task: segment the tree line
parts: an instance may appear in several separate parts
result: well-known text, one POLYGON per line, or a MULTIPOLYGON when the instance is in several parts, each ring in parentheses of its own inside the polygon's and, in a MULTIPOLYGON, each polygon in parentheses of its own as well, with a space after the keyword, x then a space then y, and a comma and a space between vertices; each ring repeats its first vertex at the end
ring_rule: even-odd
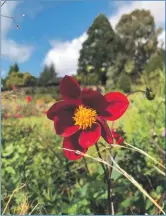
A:
POLYGON ((56 84, 58 81, 59 83, 59 77, 58 79, 57 74, 54 66, 53 65, 49 66, 45 66, 43 70, 40 74, 39 78, 37 78, 34 76, 33 76, 28 72, 20 72, 19 67, 17 63, 13 64, 15 65, 10 66, 10 68, 7 76, 4 80, 3 78, 2 81, 3 88, 10 88, 13 86, 11 85, 20 86, 43 86, 47 85, 56 84))
MULTIPOLYGON (((92 23, 87 32, 88 37, 87 38, 82 45, 79 56, 77 72, 75 77, 82 85, 100 84, 105 86, 109 86, 113 89, 117 87, 121 88, 126 92, 130 91, 131 83, 140 83, 141 77, 144 74, 148 75, 158 68, 164 69, 164 52, 163 48, 158 47, 158 35, 162 32, 162 28, 156 28, 154 18, 149 10, 135 10, 130 13, 122 15, 114 31, 106 16, 103 14, 99 14, 92 23)), ((58 82, 59 78, 54 65, 45 66, 38 79, 29 73, 21 73, 17 64, 16 65, 11 66, 7 77, 3 81, 3 86, 8 87, 12 84, 19 85, 23 84, 26 85, 44 85, 58 82)))

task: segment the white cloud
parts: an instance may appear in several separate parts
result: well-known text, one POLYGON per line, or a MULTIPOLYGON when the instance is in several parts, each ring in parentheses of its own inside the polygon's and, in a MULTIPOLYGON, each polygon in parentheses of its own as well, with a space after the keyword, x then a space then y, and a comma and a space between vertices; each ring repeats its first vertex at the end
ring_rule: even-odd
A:
POLYGON ((165 31, 164 31, 159 35, 158 39, 159 43, 158 46, 161 47, 163 46, 164 50, 165 48, 165 31))
POLYGON ((165 1, 132 1, 130 4, 125 2, 126 3, 119 4, 119 8, 117 10, 116 14, 113 14, 115 15, 109 17, 109 20, 114 29, 115 27, 121 16, 121 15, 129 13, 136 9, 143 9, 150 10, 151 12, 154 17, 156 24, 162 26, 160 25, 164 26, 165 20, 165 1))
POLYGON ((1 69, 1 77, 3 78, 7 75, 7 71, 6 71, 3 69, 1 69))
MULTIPOLYGON (((115 27, 120 18, 123 14, 131 13, 133 10, 138 9, 143 9, 150 10, 153 16, 157 27, 160 26, 164 27, 165 25, 165 1, 133 1, 132 3, 128 4, 125 3, 127 2, 120 2, 122 3, 118 5, 119 7, 115 15, 109 17, 109 20, 113 28, 115 29, 115 27)), ((162 47, 165 47, 165 31, 164 31, 159 35, 158 39, 159 43, 158 46, 161 47, 162 43, 164 46, 162 47)))
POLYGON ((2 46, 1 53, 3 58, 5 59, 9 59, 13 61, 17 61, 18 63, 22 63, 28 60, 30 57, 33 50, 33 47, 26 45, 19 44, 16 42, 12 40, 8 40, 10 39, 6 40, 2 40, 2 46))
POLYGON ((52 63, 55 65, 57 72, 60 75, 58 76, 71 75, 76 74, 77 64, 78 59, 79 55, 79 52, 82 46, 82 44, 85 40, 87 36, 86 33, 85 33, 80 36, 81 37, 76 38, 71 41, 64 41, 66 42, 60 41, 51 41, 50 43, 52 47, 48 53, 47 53, 45 58, 44 60, 44 64, 49 65, 52 63))
MULTIPOLYGON (((70 75, 76 73, 77 65, 79 54, 79 50, 81 49, 82 45, 86 38, 87 37, 85 33, 80 36, 80 37, 76 38, 71 41, 57 41, 51 42, 52 47, 51 48, 46 55, 46 56, 44 60, 44 64, 48 65, 52 63, 54 64, 60 76, 64 76, 66 74, 70 75)), ((114 29, 116 25, 120 18, 122 14, 130 13, 131 12, 135 9, 146 9, 150 10, 155 19, 156 25, 159 26, 164 26, 165 20, 165 2, 163 1, 134 1, 126 3, 126 1, 117 1, 116 4, 117 11, 114 15, 109 17, 109 21, 114 29)), ((165 45, 165 41, 164 32, 159 36, 159 41, 162 39, 164 42, 165 45)), ((162 43, 160 42, 159 46, 162 43)))
MULTIPOLYGON (((21 63, 27 61, 30 57, 32 53, 33 49, 32 46, 31 46, 20 44, 17 42, 13 40, 8 38, 8 34, 12 28, 13 27, 17 28, 16 27, 12 19, 10 18, 5 17, 1 17, 1 40, 2 48, 1 53, 2 51, 2 57, 8 60, 17 61, 15 62, 21 63)), ((5 16, 9 16, 9 17, 13 16, 15 10, 17 5, 19 4, 18 1, 8 1, 2 6, 1 10, 1 14, 5 16)))

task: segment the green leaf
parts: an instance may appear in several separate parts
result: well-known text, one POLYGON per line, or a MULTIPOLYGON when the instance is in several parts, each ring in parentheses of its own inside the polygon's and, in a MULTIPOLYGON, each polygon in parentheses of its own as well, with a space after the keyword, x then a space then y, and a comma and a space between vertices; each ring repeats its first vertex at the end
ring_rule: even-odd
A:
POLYGON ((6 166, 5 171, 13 175, 17 174, 16 173, 13 167, 7 167, 6 166))

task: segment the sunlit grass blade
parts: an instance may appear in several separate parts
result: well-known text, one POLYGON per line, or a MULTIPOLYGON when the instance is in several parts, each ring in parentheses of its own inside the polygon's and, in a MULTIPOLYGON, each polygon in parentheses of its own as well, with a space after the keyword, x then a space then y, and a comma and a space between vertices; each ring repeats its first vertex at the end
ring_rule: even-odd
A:
POLYGON ((124 144, 129 146, 134 149, 143 154, 152 160, 163 168, 165 169, 164 165, 163 165, 156 160, 151 156, 144 151, 132 145, 125 142, 124 144))
POLYGON ((21 187, 17 188, 14 190, 13 191, 10 197, 9 198, 9 199, 5 207, 3 212, 2 213, 3 216, 6 211, 11 201, 11 200, 15 193, 16 193, 20 190, 26 186, 26 184, 23 184, 21 187))
MULTIPOLYGON (((146 156, 150 159, 154 161, 154 162, 158 164, 165 169, 165 167, 151 156, 144 151, 138 148, 134 147, 134 148, 123 146, 124 145, 111 144, 112 147, 123 148, 128 149, 134 151, 136 151, 146 156)), ((166 176, 166 174, 161 170, 154 165, 152 166, 161 174, 165 176, 166 176)), ((99 151, 100 152, 102 152, 106 150, 106 149, 110 149, 110 147, 105 147, 105 148, 99 151)), ((97 152, 94 152, 94 154, 97 154, 97 152)))
POLYGON ((158 170, 159 173, 165 176, 166 176, 166 174, 157 167, 154 165, 152 166, 157 170, 158 170))

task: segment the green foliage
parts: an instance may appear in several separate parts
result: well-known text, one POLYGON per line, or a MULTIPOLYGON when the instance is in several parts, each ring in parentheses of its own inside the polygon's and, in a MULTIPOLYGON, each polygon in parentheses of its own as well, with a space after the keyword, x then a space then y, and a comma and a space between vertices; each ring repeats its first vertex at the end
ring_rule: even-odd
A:
POLYGON ((141 84, 147 85, 146 86, 150 89, 151 89, 154 94, 163 95, 164 93, 165 88, 164 87, 164 79, 165 81, 164 68, 163 70, 157 69, 153 71, 152 70, 149 74, 148 71, 144 70, 142 75, 140 79, 141 84), (160 84, 160 85, 157 84, 161 83, 160 84), (158 86, 157 88, 155 87, 158 86))
POLYGON ((163 70, 164 68, 164 50, 160 49, 162 50, 159 50, 158 52, 151 56, 151 59, 150 57, 149 61, 145 66, 145 70, 147 73, 148 74, 149 74, 154 71, 158 69, 163 70))
MULTIPOLYGON (((84 43, 80 52, 80 55, 78 63, 78 74, 83 76, 86 78, 90 73, 95 74, 98 83, 101 81, 102 84, 105 84, 107 79, 106 74, 106 72, 109 66, 114 62, 117 50, 119 45, 119 41, 108 20, 103 14, 100 14, 94 21, 93 23, 87 31, 88 37, 84 43)), ((89 84, 86 79, 85 84, 89 84)))
POLYGON ((23 85, 23 81, 22 77, 23 79, 23 74, 19 72, 11 72, 5 80, 5 86, 6 88, 10 88, 12 84, 17 85, 23 85))
POLYGON ((17 72, 15 73, 19 72, 19 67, 16 62, 14 65, 10 66, 10 68, 8 74, 10 74, 14 72, 17 72))
POLYGON ((138 78, 134 80, 132 78, 133 71, 134 65, 133 61, 132 61, 126 57, 121 54, 118 55, 117 58, 115 65, 110 67, 107 74, 108 78, 107 83, 107 88, 111 90, 112 89, 120 88, 119 87, 119 82, 121 82, 121 78, 124 73, 125 70, 125 74, 129 76, 127 77, 130 78, 131 85, 133 86, 142 85, 147 86, 147 87, 152 89, 152 90, 155 94, 160 91, 159 95, 163 94, 164 90, 164 84, 163 86, 164 80, 164 55, 163 50, 160 50, 159 52, 151 56, 151 57, 148 62, 145 66, 145 69, 140 73, 138 78), (161 83, 160 87, 162 86, 162 88, 155 88, 157 87, 155 86, 159 84, 157 83, 161 83))
POLYGON ((131 74, 133 72, 134 68, 134 61, 130 59, 126 62, 126 63, 124 67, 126 73, 131 74))
MULTIPOLYGON (((60 98, 60 96, 59 87, 39 87, 41 88, 36 88, 35 91, 35 98, 37 99, 41 98, 45 99, 46 98, 51 100, 51 98, 55 100, 59 100, 60 98)), ((29 92, 31 92, 30 89, 29 92)), ((27 93, 28 95, 28 92, 27 93)))
POLYGON ((8 75, 4 80, 3 78, 3 87, 7 88, 11 88, 12 85, 18 86, 23 85, 27 85, 31 86, 36 84, 37 80, 36 78, 29 73, 27 72, 23 73, 19 71, 19 68, 17 64, 15 64, 11 66, 9 70, 8 75))
POLYGON ((57 73, 56 73, 54 65, 49 65, 51 66, 45 66, 43 70, 40 75, 39 80, 38 82, 40 82, 38 83, 42 85, 54 83, 57 81, 57 73))
MULTIPOLYGON (((54 130, 45 127, 45 123, 51 123, 43 118, 34 118, 30 117, 19 120, 12 119, 3 121, 2 126, 2 197, 10 195, 12 191, 23 183, 28 182, 27 186, 21 193, 26 193, 28 200, 35 206, 38 202, 38 208, 35 209, 34 214, 78 214, 107 214, 107 186, 103 180, 104 176, 100 164, 86 158, 87 165, 90 171, 87 171, 83 159, 79 161, 70 161, 66 160, 62 152, 58 147, 62 147, 62 141, 60 137, 55 135, 54 130)), ((159 161, 164 159, 160 149, 164 148, 164 140, 160 133, 163 126, 164 112, 163 113, 164 103, 159 106, 162 100, 158 95, 152 101, 148 101, 143 95, 134 96, 130 98, 130 107, 126 114, 122 117, 118 123, 126 133, 126 141, 145 151, 159 161), (157 137, 154 141, 151 130, 156 131, 157 137), (156 116, 156 110, 158 111, 156 116)), ((137 152, 126 149, 115 148, 113 153, 117 153, 116 160, 121 167, 136 179, 151 196, 155 199, 159 199, 164 190, 164 179, 162 175, 157 172, 153 166, 155 164, 144 156, 137 152)), ((117 215, 125 214, 129 215, 133 214, 154 214, 155 210, 154 205, 144 197, 133 184, 128 181, 125 177, 114 171, 112 178, 113 196, 114 207, 117 215)), ((14 196, 6 213, 14 214, 16 205, 20 205, 22 195, 18 193, 14 196)), ((2 209, 4 209, 8 199, 2 199, 2 209)), ((94 151, 89 152, 89 154, 94 156, 94 151)), ((31 211, 33 207, 28 210, 31 211)))
POLYGON ((37 83, 37 79, 29 73, 27 71, 25 74, 24 72, 23 81, 24 85, 29 86, 35 85, 37 83))
MULTIPOLYGON (((95 172, 94 176, 88 176, 82 160, 75 162, 66 160, 61 150, 57 148, 62 146, 60 137, 55 135, 52 130, 46 128, 44 124, 42 124, 42 120, 39 121, 32 118, 28 118, 20 121, 14 120, 5 121, 3 125, 2 136, 2 144, 3 148, 2 159, 2 194, 10 195, 11 191, 18 187, 23 183, 27 182, 27 187, 22 191, 26 191, 29 201, 35 205, 37 202, 39 206, 34 213, 47 214, 92 214, 93 212, 102 211, 100 206, 103 206, 103 199, 93 197, 107 193, 104 188, 106 186, 102 184, 101 177, 101 172, 95 172), (98 203, 98 210, 95 210, 96 202, 93 202, 93 199, 99 200, 98 203), (92 188, 90 183, 95 180, 96 184, 92 188), (11 131, 11 126, 12 128, 12 134, 11 131)), ((11 208, 7 213, 13 214, 16 205, 21 202, 17 193, 12 200, 10 204, 11 208)), ((7 202, 6 198, 1 205, 3 209, 7 202)))
MULTIPOLYGON (((121 125, 124 129, 126 133, 127 139, 126 141, 134 146, 139 148, 143 150, 160 162, 164 160, 164 155, 162 151, 164 147, 164 137, 162 137, 162 130, 164 123, 164 103, 161 96, 156 97, 151 101, 147 100, 142 94, 135 95, 133 94, 130 98, 130 107, 126 114, 119 120, 118 125, 121 125), (153 134, 155 131, 156 137, 154 138, 153 134)), ((138 181, 147 192, 155 199, 160 199, 164 191, 164 176, 157 172, 154 167, 154 162, 151 161, 146 157, 137 152, 125 149, 116 150, 119 148, 114 148, 117 153, 117 161, 120 166, 138 181)), ((112 183, 114 186, 114 195, 115 209, 119 210, 115 213, 121 215, 125 213, 127 215, 135 214, 136 215, 142 215, 146 213, 153 215, 155 214, 155 209, 152 203, 139 192, 137 190, 133 184, 132 184, 126 179, 122 175, 112 183)))
POLYGON ((131 91, 131 81, 129 76, 125 73, 123 73, 119 78, 118 85, 119 89, 123 90, 126 94, 127 93, 131 91))
POLYGON ((148 10, 139 10, 137 9, 130 13, 131 14, 126 14, 121 17, 116 27, 116 29, 122 40, 122 42, 124 46, 125 53, 123 54, 127 54, 134 62, 134 73, 132 74, 133 78, 133 79, 137 78, 139 73, 141 73, 144 69, 145 65, 152 55, 158 50, 157 46, 158 42, 157 39, 158 33, 159 31, 155 29, 155 25, 154 18, 148 10))
POLYGON ((132 71, 133 67, 132 69, 133 62, 129 59, 127 55, 125 55, 121 52, 119 52, 116 57, 116 60, 113 66, 112 64, 111 67, 108 69, 107 74, 108 79, 107 80, 106 86, 110 89, 110 88, 113 89, 117 88, 120 75, 124 73, 124 71, 127 72, 129 72, 129 70, 130 69, 132 71), (128 66, 128 64, 129 64, 131 65, 128 66), (128 67, 131 67, 129 68, 128 70, 128 67))
POLYGON ((119 21, 116 27, 117 33, 121 39, 122 49, 117 51, 119 52, 116 57, 115 62, 109 69, 107 73, 108 80, 107 85, 109 87, 111 83, 113 88, 117 87, 120 74, 124 73, 124 72, 128 73, 131 79, 132 83, 136 84, 145 70, 148 74, 159 68, 163 70, 164 60, 164 50, 157 48, 157 35, 162 32, 157 29, 156 31, 153 15, 152 17, 150 11, 144 10, 135 10, 129 14, 123 15, 119 21))
POLYGON ((13 85, 17 86, 24 85, 31 85, 29 86, 36 84, 36 79, 35 77, 30 75, 30 73, 12 72, 6 77, 6 78, 4 82, 5 83, 4 87, 9 88, 13 85))

